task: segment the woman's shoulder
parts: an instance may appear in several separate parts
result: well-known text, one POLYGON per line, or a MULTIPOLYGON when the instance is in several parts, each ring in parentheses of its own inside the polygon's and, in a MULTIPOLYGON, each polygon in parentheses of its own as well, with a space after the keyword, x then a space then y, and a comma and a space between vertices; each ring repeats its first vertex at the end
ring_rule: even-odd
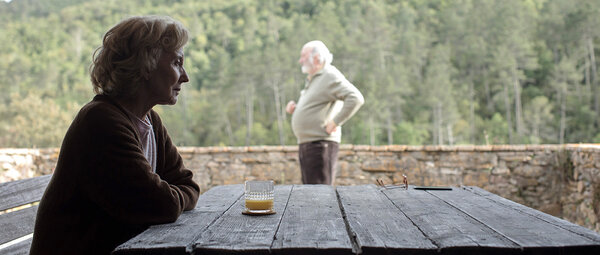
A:
POLYGON ((127 121, 128 119, 126 112, 117 105, 114 101, 109 98, 105 96, 98 95, 94 97, 94 99, 82 107, 75 119, 76 121, 83 122, 92 123, 96 125, 104 124, 108 124, 121 121, 127 121))

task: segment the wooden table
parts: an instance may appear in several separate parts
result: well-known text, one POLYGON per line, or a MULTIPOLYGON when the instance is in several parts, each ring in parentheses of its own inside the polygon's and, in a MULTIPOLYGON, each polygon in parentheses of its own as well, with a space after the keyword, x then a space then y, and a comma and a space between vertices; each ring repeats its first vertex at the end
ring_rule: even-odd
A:
POLYGON ((242 185, 217 186, 201 196, 195 209, 184 213, 175 223, 154 226, 115 249, 115 254, 278 254, 487 254, 600 254, 600 235, 593 231, 516 203, 475 187, 454 188, 450 191, 417 190, 412 186, 407 190, 403 188, 385 189, 374 185, 352 186, 298 185, 276 185, 275 192, 274 214, 265 216, 250 216, 241 214, 244 204, 242 185))

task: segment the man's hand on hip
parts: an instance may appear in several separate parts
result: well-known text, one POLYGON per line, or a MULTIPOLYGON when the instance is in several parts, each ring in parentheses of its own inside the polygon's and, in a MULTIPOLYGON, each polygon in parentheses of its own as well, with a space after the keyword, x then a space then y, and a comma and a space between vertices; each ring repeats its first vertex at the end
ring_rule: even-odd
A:
POLYGON ((332 120, 330 120, 326 125, 326 131, 329 135, 330 134, 336 131, 337 129, 337 124, 332 120))

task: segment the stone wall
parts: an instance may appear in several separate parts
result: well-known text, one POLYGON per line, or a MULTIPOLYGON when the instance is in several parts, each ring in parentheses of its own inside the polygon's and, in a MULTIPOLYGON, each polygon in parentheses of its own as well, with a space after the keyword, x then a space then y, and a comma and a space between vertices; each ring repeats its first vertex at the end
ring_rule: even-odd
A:
MULTIPOLYGON (((411 185, 445 185, 452 186, 469 185, 478 186, 509 199, 600 232, 600 160, 600 145, 585 145, 572 144, 566 145, 470 146, 403 146, 399 145, 385 146, 341 145, 336 177, 336 185, 374 184, 377 178, 389 184, 402 181, 402 174, 406 174, 411 185)), ((195 179, 204 191, 216 185, 243 183, 247 179, 272 179, 278 184, 301 184, 297 155, 297 146, 254 146, 250 147, 180 147, 179 150, 188 168, 193 169, 195 179)), ((52 173, 58 154, 58 149, 0 149, 0 182, 52 173)))

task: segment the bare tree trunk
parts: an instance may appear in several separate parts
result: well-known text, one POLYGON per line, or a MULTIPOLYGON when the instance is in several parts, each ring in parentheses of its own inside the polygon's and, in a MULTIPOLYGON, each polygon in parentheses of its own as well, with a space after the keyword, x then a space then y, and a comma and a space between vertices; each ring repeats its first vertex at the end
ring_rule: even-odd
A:
POLYGON ((229 141, 229 145, 232 146, 235 144, 234 136, 232 128, 231 122, 229 119, 229 118, 226 113, 223 115, 225 119, 226 126, 226 130, 228 137, 229 141))
POLYGON ((522 111, 521 94, 521 88, 518 76, 516 66, 512 71, 513 87, 514 91, 515 113, 515 118, 516 130, 519 137, 523 135, 524 133, 523 115, 522 111))
POLYGON ((283 128, 284 126, 283 124, 284 114, 283 110, 281 106, 281 102, 278 83, 277 81, 272 81, 273 85, 274 95, 275 104, 277 121, 280 144, 281 146, 285 145, 285 136, 283 128))
MULTIPOLYGON (((588 93, 586 94, 593 95, 590 93, 592 93, 590 77, 591 74, 590 73, 591 64, 589 59, 587 56, 583 59, 585 59, 584 78, 585 82, 585 92, 582 93, 588 93)), ((582 94, 579 94, 578 97, 579 101, 582 102, 583 102, 582 94)), ((592 102, 593 104, 593 101, 588 101, 585 103, 589 103, 592 102)), ((589 99, 593 100, 593 96, 589 99)))
POLYGON ((564 140, 566 128, 566 111, 567 87, 565 86, 568 86, 567 80, 565 76, 567 74, 563 73, 560 82, 563 85, 558 88, 558 99, 560 103, 560 118, 559 139, 559 144, 564 144, 564 140))
POLYGON ((540 116, 536 114, 535 115, 530 117, 533 119, 532 124, 532 134, 533 138, 532 140, 532 144, 539 144, 540 140, 541 142, 540 133, 540 125, 541 123, 540 116))
POLYGON ((443 137, 443 126, 442 107, 441 102, 438 102, 436 108, 438 116, 437 118, 438 120, 438 145, 442 145, 444 144, 443 137))
MULTIPOLYGON (((595 57, 595 53, 594 46, 592 38, 588 37, 587 39, 589 58, 590 56, 591 68, 591 83, 593 95, 594 109, 596 116, 600 116, 600 104, 599 100, 600 100, 598 93, 597 76, 597 69, 595 57)), ((595 118, 596 125, 598 126, 599 118, 597 118, 599 117, 595 118)))
POLYGON ((485 70, 482 70, 481 75, 482 73, 482 77, 484 77, 483 82, 485 92, 486 100, 486 105, 489 112, 491 113, 495 112, 494 105, 492 99, 491 92, 488 80, 486 76, 486 74, 485 70))
POLYGON ((506 118, 509 140, 509 144, 513 144, 512 124, 511 110, 510 105, 510 101, 508 85, 507 83, 504 83, 504 99, 506 111, 506 118))
POLYGON ((254 104, 253 95, 253 85, 249 83, 247 87, 246 102, 246 119, 247 121, 246 126, 247 126, 245 142, 245 146, 250 146, 252 128, 253 122, 253 108, 254 104))
POLYGON ((74 38, 74 46, 77 60, 81 59, 83 45, 84 45, 82 38, 82 30, 79 26, 74 33, 75 33, 74 38))
POLYGON ((469 85, 469 95, 470 107, 469 111, 470 119, 470 129, 469 140, 471 144, 475 144, 475 99, 474 84, 472 78, 469 85))
POLYGON ((373 124, 373 120, 372 116, 370 117, 369 118, 369 125, 370 141, 370 145, 375 145, 375 129, 373 124))
POLYGON ((564 144, 565 133, 566 129, 566 98, 564 94, 563 97, 561 100, 561 112, 560 129, 559 140, 559 144, 564 144))
POLYGON ((438 140, 438 125, 439 127, 438 121, 437 108, 436 106, 432 106, 432 116, 433 120, 432 137, 432 144, 435 145, 437 144, 438 140))
POLYGON ((451 124, 448 123, 446 126, 447 130, 448 140, 449 145, 454 145, 453 130, 451 124))
POLYGON ((392 117, 391 110, 387 117, 387 135, 388 145, 392 145, 393 143, 393 128, 392 117))

